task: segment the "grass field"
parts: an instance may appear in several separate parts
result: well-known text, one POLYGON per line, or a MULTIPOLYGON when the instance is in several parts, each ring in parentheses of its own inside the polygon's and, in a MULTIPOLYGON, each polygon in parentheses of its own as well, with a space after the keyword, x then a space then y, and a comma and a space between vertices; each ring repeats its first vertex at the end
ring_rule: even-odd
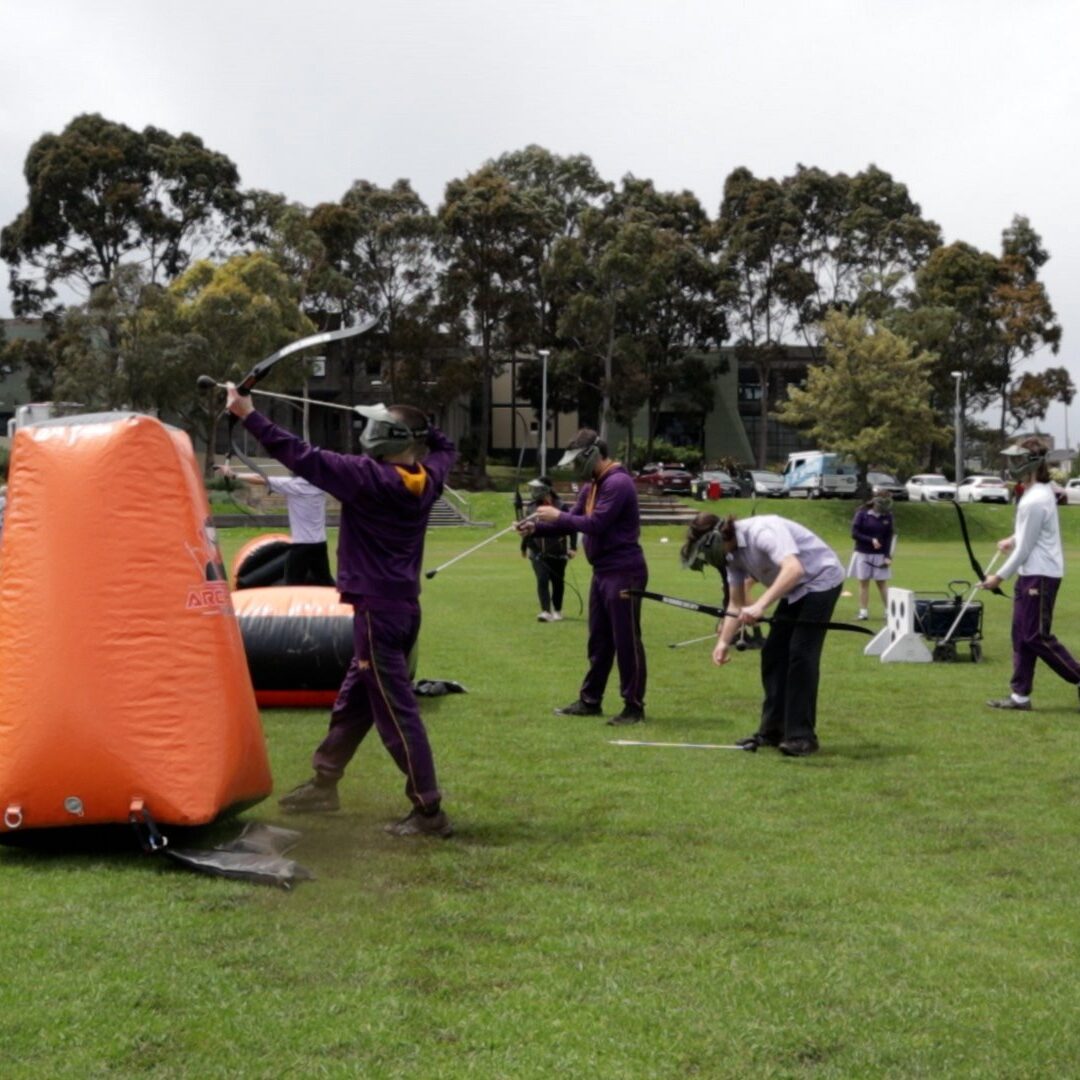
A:
MULTIPOLYGON (((459 679, 471 692, 424 704, 456 837, 448 842, 391 840, 380 826, 405 811, 401 778, 374 736, 364 745, 343 785, 340 814, 283 819, 270 799, 247 817, 296 825, 305 835, 294 855, 319 876, 291 893, 189 875, 136 854, 46 855, 0 850, 0 1058, 4 1077, 1049 1077, 1080 1072, 1076 831, 1080 822, 1080 720, 1075 689, 1040 670, 1032 714, 991 713, 983 701, 1007 691, 1009 603, 987 596, 983 664, 885 665, 861 655, 866 638, 835 632, 826 647, 819 718, 822 753, 803 761, 720 751, 616 747, 602 722, 555 717, 550 710, 573 699, 584 668, 584 621, 539 624, 531 571, 508 536, 425 584, 420 676, 459 679)), ((708 643, 672 651, 667 644, 709 632, 709 619, 647 603, 643 623, 649 662, 648 723, 630 738, 726 743, 755 729, 760 700, 756 653, 742 653, 723 671, 711 667, 708 643)), ((971 573, 949 507, 900 506, 896 584, 934 592, 971 573)), ((263 714, 278 792, 302 780, 327 717, 318 711, 263 714)), ((654 590, 715 602, 719 580, 678 570, 678 529, 650 527, 643 536, 654 590)), ((847 557, 851 503, 758 505, 791 514, 819 529, 847 557)), ((1080 560, 1073 556, 1055 620, 1062 639, 1080 649, 1080 560)), ((973 539, 984 562, 1012 519, 1007 508, 970 509, 973 539)), ((434 566, 488 534, 476 529, 430 533, 426 565, 434 566)), ((1080 552, 1080 510, 1062 508, 1067 549, 1080 552)), ((505 495, 478 499, 485 520, 509 520, 505 495)), ((248 532, 223 537, 227 563, 248 532)), ((853 598, 840 600, 838 619, 855 615, 853 598)), ((588 567, 577 562, 573 574, 584 593, 588 567)))

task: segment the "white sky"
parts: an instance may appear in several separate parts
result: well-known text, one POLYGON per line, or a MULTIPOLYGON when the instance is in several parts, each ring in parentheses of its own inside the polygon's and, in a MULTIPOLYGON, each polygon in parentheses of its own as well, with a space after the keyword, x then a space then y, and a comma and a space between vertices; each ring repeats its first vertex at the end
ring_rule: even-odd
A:
MULTIPOLYGON (((58 132, 79 112, 96 112, 139 129, 151 123, 175 134, 189 130, 236 162, 244 185, 274 190, 306 205, 339 198, 356 178, 385 185, 405 176, 434 209, 447 183, 503 152, 537 142, 560 154, 586 152, 608 180, 631 172, 666 189, 691 189, 715 216, 726 176, 739 165, 761 176, 787 176, 800 163, 853 174, 873 162, 901 181, 946 237, 998 253, 1001 232, 1016 212, 1028 215, 1052 256, 1043 275, 1065 331, 1060 358, 1040 357, 1034 368, 1064 362, 1080 386, 1080 356, 1073 337, 1080 323, 1080 224, 1073 210, 1080 106, 1080 5, 1074 0, 406 0, 305 0, 189 0, 179 5, 147 0, 0 0, 0 225, 8 224, 26 203, 22 167, 28 147, 45 131, 58 132)), ((1063 435, 1064 409, 1054 405, 1047 427, 1063 435)), ((0 313, 11 312, 5 282, 0 289, 0 313)), ((1080 414, 1068 434, 1080 437, 1080 414)))

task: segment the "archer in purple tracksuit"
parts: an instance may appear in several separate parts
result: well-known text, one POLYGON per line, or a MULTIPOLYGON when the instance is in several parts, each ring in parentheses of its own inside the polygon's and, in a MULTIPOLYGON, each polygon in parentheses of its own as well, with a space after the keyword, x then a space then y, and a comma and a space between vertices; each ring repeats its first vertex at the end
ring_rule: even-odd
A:
POLYGON ((617 661, 624 709, 607 723, 621 726, 645 721, 646 664, 640 626, 640 597, 628 596, 627 589, 644 590, 649 575, 640 542, 640 519, 637 495, 632 478, 619 462, 609 459, 607 445, 592 429, 582 429, 571 442, 559 466, 572 465, 583 483, 574 507, 568 513, 550 505, 537 508, 534 521, 527 519, 518 528, 527 535, 546 536, 582 533, 584 551, 593 571, 589 600, 588 670, 576 701, 564 708, 555 710, 558 715, 590 716, 601 714, 602 699, 613 662, 617 661))
POLYGON ((431 749, 412 688, 407 659, 420 631, 419 575, 428 518, 456 456, 453 444, 415 409, 405 406, 358 408, 367 421, 360 438, 365 455, 345 455, 312 447, 255 411, 249 399, 229 388, 229 408, 277 461, 342 502, 338 552, 338 588, 343 600, 353 605, 355 654, 332 710, 329 731, 313 756, 315 776, 279 801, 284 810, 319 811, 338 809, 337 782, 372 725, 406 778, 405 791, 414 808, 406 818, 387 827, 394 835, 451 835, 452 826, 442 809, 431 749))

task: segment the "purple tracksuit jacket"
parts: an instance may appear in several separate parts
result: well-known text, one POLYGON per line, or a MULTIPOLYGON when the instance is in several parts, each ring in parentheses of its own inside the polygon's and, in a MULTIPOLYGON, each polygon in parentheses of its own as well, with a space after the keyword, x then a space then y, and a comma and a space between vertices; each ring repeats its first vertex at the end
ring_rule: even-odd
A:
POLYGON ((632 479, 622 464, 613 464, 601 477, 583 485, 573 508, 549 525, 537 525, 535 533, 539 537, 577 532, 583 534, 584 552, 593 569, 589 603, 588 670, 578 694, 582 701, 600 705, 613 661, 617 662, 620 678, 620 694, 630 709, 643 709, 646 683, 646 660, 640 632, 640 598, 627 597, 626 589, 644 589, 648 579, 647 566, 640 542, 640 515, 636 490, 632 479))
POLYGON ((329 732, 312 757, 316 773, 338 780, 373 724, 406 779, 405 794, 415 805, 427 810, 438 806, 440 799, 432 752, 412 689, 407 660, 420 631, 420 570, 429 511, 441 492, 456 455, 453 444, 435 428, 428 436, 429 451, 422 465, 402 466, 359 455, 345 455, 312 447, 255 411, 242 422, 274 458, 295 473, 340 500, 342 506, 338 553, 338 588, 344 600, 354 605, 354 656, 331 713, 329 732))

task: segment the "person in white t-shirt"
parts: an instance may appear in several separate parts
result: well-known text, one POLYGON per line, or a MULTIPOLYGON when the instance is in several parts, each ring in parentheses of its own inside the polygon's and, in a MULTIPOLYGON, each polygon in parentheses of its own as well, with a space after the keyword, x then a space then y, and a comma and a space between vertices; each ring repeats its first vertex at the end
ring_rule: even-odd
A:
POLYGON ((1029 711, 1036 663, 1039 658, 1064 680, 1074 685, 1080 684, 1080 664, 1054 635, 1051 627, 1056 596, 1064 573, 1064 561, 1056 501, 1046 462, 1047 449, 1038 438, 1030 438, 1004 452, 1009 459, 1011 476, 1026 485, 1017 507, 1014 533, 998 543, 998 550, 1009 553, 1007 560, 996 573, 988 575, 981 584, 984 589, 993 589, 1018 572, 1015 585, 1012 627, 1013 669, 1009 697, 987 701, 991 708, 1029 711))
POLYGON ((217 466, 223 475, 236 478, 250 485, 267 486, 270 493, 284 495, 289 520, 290 542, 285 565, 285 585, 313 585, 337 587, 329 565, 326 529, 326 493, 308 481, 298 476, 263 476, 253 473, 235 473, 227 466, 217 466))

